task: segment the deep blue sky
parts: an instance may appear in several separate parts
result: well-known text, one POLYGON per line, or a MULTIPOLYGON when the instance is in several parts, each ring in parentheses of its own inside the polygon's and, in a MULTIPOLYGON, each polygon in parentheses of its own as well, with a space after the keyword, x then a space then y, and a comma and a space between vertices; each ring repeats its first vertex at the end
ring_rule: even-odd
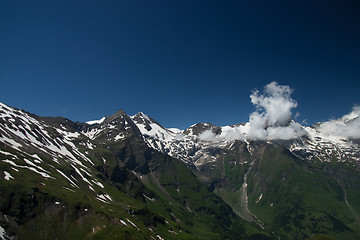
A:
POLYGON ((300 122, 306 118, 309 124, 339 117, 351 111, 352 107, 360 104, 360 2, 356 0, 350 1, 205 1, 168 0, 158 1, 140 0, 118 1, 32 1, 0 0, 0 101, 8 105, 23 109, 41 116, 63 116, 75 121, 99 120, 103 115, 112 114, 122 107, 130 115, 143 111, 167 127, 185 128, 196 122, 211 122, 217 125, 225 125, 248 121, 249 114, 255 109, 248 98, 254 88, 262 90, 264 85, 273 81, 294 88, 293 98, 299 103, 295 111, 300 113, 296 120, 300 122))

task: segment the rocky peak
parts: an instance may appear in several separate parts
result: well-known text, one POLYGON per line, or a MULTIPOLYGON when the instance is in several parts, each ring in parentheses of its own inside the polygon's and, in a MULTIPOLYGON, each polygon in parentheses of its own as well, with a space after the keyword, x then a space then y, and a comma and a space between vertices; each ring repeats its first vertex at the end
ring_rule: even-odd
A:
POLYGON ((150 118, 145 114, 142 112, 140 112, 131 117, 133 121, 137 124, 145 125, 144 126, 144 128, 148 131, 149 131, 153 128, 150 125, 152 122, 150 118))
POLYGON ((140 112, 131 117, 131 118, 137 126, 142 125, 147 131, 151 131, 153 128, 155 126, 164 130, 165 131, 167 131, 167 129, 165 128, 159 123, 155 120, 150 117, 144 113, 142 112, 140 112))
POLYGON ((125 112, 123 109, 119 109, 119 110, 104 121, 104 123, 114 123, 120 120, 121 122, 122 120, 123 119, 127 117, 129 117, 125 112))
POLYGON ((199 123, 194 125, 193 125, 185 130, 184 133, 184 135, 194 135, 199 136, 199 134, 200 134, 207 130, 211 130, 214 134, 218 135, 221 134, 221 127, 215 125, 210 123, 199 123))

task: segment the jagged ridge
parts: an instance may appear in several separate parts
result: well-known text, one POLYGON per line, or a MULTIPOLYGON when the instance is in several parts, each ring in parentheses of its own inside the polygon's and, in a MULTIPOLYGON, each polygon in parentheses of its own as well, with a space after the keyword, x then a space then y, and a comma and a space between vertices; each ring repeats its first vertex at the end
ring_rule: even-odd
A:
MULTIPOLYGON (((188 188, 181 189, 178 176, 171 180, 168 175, 176 165, 171 164, 171 169, 164 170, 163 165, 171 161, 154 153, 155 150, 180 160, 193 170, 199 180, 207 185, 209 189, 217 194, 232 207, 233 211, 248 221, 256 223, 268 233, 272 231, 282 238, 304 239, 315 231, 324 231, 337 236, 351 238, 360 227, 358 213, 360 209, 355 200, 360 198, 358 186, 359 174, 359 147, 357 139, 325 135, 320 130, 321 124, 301 129, 307 133, 298 138, 285 140, 271 139, 263 141, 240 137, 247 124, 239 124, 221 127, 208 123, 196 124, 183 131, 178 129, 167 129, 142 112, 130 117, 122 110, 107 118, 88 123, 75 123, 63 118, 43 118, 1 104, 0 117, 1 167, 7 184, 23 178, 22 171, 31 171, 31 176, 43 186, 58 185, 64 195, 74 192, 85 195, 87 199, 94 199, 100 204, 108 204, 115 211, 119 197, 114 189, 122 190, 131 198, 123 196, 121 202, 131 202, 133 197, 163 207, 167 205, 159 199, 176 200, 173 204, 184 201, 187 214, 203 207, 183 200, 192 197, 180 193, 188 188), (289 192, 292 187, 297 187, 296 182, 277 182, 285 170, 301 179, 301 189, 308 186, 308 182, 304 176, 309 172, 316 176, 330 176, 327 181, 333 182, 333 186, 327 189, 341 192, 336 201, 331 200, 331 209, 335 206, 345 212, 349 211, 349 216, 321 215, 318 208, 314 208, 308 204, 318 198, 310 194, 301 202, 291 200, 298 194, 289 192), (303 207, 304 220, 301 235, 294 235, 300 228, 278 225, 286 214, 282 209, 293 209, 296 204, 308 207, 322 216, 324 220, 310 220, 318 223, 324 221, 331 226, 327 228, 317 225, 310 228, 308 210, 303 207), (262 168, 265 163, 274 161, 274 155, 283 160, 284 166, 297 166, 292 170, 272 167, 262 168), (273 196, 273 186, 278 186, 285 201, 273 196), (342 227, 337 234, 336 220, 342 227), (279 152, 272 156, 267 153, 272 152, 279 152), (267 169, 274 169, 274 173, 269 173, 267 169), (269 214, 279 218, 268 218, 269 214)), ((126 213, 130 209, 129 204, 125 204, 126 212, 119 214, 125 217, 116 220, 125 226, 129 225, 134 226, 134 231, 153 237, 158 237, 153 228, 140 231, 142 222, 132 214, 126 213)), ((175 220, 165 232, 173 237, 180 232, 180 228, 174 225, 178 218, 164 213, 157 215, 157 210, 153 209, 149 212, 160 222, 175 220)), ((52 199, 44 201, 60 202, 61 197, 52 192, 52 199)), ((315 186, 322 193, 325 182, 315 186)), ((344 120, 344 124, 353 122, 354 118, 344 120)), ((292 224, 298 224, 295 219, 288 216, 292 224)), ((148 209, 140 212, 148 214, 148 209)), ((334 198, 331 191, 329 198, 334 198)), ((177 214, 184 214, 181 209, 177 214)), ((163 234, 164 230, 156 229, 163 234)), ((43 198, 41 194, 37 198, 43 198)))

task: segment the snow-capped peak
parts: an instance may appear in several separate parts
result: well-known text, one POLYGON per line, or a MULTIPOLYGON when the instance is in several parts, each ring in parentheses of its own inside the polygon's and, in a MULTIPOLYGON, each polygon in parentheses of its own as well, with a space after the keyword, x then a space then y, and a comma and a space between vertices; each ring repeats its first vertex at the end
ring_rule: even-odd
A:
POLYGON ((131 117, 131 118, 136 125, 144 136, 149 136, 157 139, 166 140, 170 140, 174 138, 174 133, 171 132, 167 129, 163 127, 158 123, 145 114, 141 112, 140 112, 131 117))

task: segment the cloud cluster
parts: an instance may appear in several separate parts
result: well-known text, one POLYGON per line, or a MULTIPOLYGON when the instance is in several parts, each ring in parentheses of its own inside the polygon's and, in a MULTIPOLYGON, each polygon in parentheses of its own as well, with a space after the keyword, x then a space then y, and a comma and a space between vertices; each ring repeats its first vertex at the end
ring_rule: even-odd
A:
POLYGON ((217 135, 214 133, 209 129, 199 134, 198 138, 201 140, 206 141, 217 141, 222 140, 219 135, 217 135))
POLYGON ((358 106, 353 108, 352 112, 346 115, 339 119, 333 120, 320 124, 317 130, 322 134, 330 136, 335 136, 347 138, 360 138, 360 107, 358 106))
POLYGON ((289 86, 280 85, 274 81, 265 86, 263 94, 260 94, 258 90, 255 90, 250 96, 251 101, 256 107, 256 111, 250 114, 249 121, 245 126, 245 132, 247 139, 258 140, 263 140, 282 139, 286 140, 299 137, 306 134, 301 125, 292 121, 292 109, 297 107, 297 102, 290 97, 292 90, 289 86))
POLYGON ((243 130, 243 126, 236 126, 232 127, 228 126, 222 128, 222 132, 220 136, 221 138, 229 140, 245 140, 246 138, 243 130))
POLYGON ((206 141, 211 141, 230 140, 244 140, 246 139, 244 134, 241 130, 242 126, 226 126, 221 128, 221 134, 216 134, 210 129, 206 130, 200 134, 198 135, 199 139, 206 141))
POLYGON ((210 130, 205 131, 199 135, 200 139, 208 141, 229 140, 266 140, 281 139, 286 140, 299 137, 307 133, 306 132, 301 125, 293 121, 292 120, 292 111, 298 104, 290 96, 293 90, 288 86, 279 85, 277 82, 272 82, 266 85, 262 94, 256 89, 250 96, 251 102, 255 105, 256 109, 249 117, 249 121, 244 125, 233 127, 223 127, 221 135, 217 135, 210 130))
MULTIPOLYGON (((255 105, 256 109, 249 117, 249 121, 244 125, 229 127, 231 126, 222 127, 221 134, 217 135, 210 130, 205 131, 199 135, 200 139, 207 141, 234 140, 274 140, 276 139, 287 140, 300 137, 307 134, 305 128, 300 124, 292 120, 292 110, 297 107, 297 102, 291 98, 292 89, 288 86, 280 85, 274 81, 265 86, 262 94, 256 89, 250 96, 251 102, 255 105)), ((344 138, 360 138, 360 105, 353 108, 352 112, 338 119, 322 123, 315 128, 321 135, 328 136, 334 136, 344 138)))
POLYGON ((212 141, 231 140, 246 140, 246 137, 243 131, 243 126, 234 127, 226 126, 221 128, 221 134, 216 134, 210 130, 206 130, 200 134, 198 135, 199 139, 206 141, 212 141))
MULTIPOLYGON (((292 114, 291 110, 297 106, 297 102, 290 98, 292 91, 289 86, 282 86, 275 82, 272 82, 265 86, 263 94, 259 94, 258 90, 253 91, 253 92, 250 96, 251 102, 257 107, 257 111, 253 113, 255 118, 260 116, 262 119, 266 119, 268 125, 283 125, 287 124, 290 119, 292 114)), ((252 117, 250 116, 250 122, 252 117)))

